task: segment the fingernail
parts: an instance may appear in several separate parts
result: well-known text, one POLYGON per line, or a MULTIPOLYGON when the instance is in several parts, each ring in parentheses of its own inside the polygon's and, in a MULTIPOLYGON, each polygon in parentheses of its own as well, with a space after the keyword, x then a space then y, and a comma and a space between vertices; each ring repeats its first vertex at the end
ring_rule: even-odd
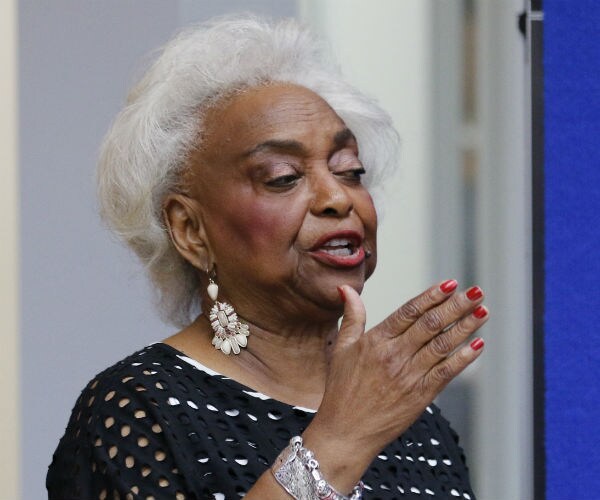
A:
POLYGON ((340 296, 342 302, 345 303, 346 301, 345 293, 344 293, 343 289, 339 286, 338 285, 337 289, 340 296))
POLYGON ((477 351, 481 349, 484 345, 484 343, 483 339, 479 338, 477 338, 470 343, 470 347, 475 351, 477 351))
POLYGON ((473 311, 473 314, 476 318, 481 319, 487 316, 488 312, 486 308, 484 306, 480 305, 473 311))
POLYGON ((448 294, 455 290, 456 289, 458 284, 456 280, 452 279, 444 282, 440 285, 440 289, 443 293, 448 294))
POLYGON ((483 292, 482 291, 478 286, 473 286, 475 287, 470 288, 466 293, 467 298, 472 301, 475 301, 479 299, 483 296, 483 292))

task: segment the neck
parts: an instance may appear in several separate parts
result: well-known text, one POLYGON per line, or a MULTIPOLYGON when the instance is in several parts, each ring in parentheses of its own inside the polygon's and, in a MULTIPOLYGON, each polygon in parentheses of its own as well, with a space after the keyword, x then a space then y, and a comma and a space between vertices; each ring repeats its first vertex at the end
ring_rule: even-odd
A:
POLYGON ((213 334, 209 321, 204 315, 200 315, 188 328, 166 341, 211 368, 237 381, 271 397, 289 404, 317 409, 324 393, 329 354, 337 333, 337 319, 333 318, 320 323, 279 325, 276 330, 244 321, 251 328, 247 347, 242 349, 240 354, 226 356, 211 345, 213 334))

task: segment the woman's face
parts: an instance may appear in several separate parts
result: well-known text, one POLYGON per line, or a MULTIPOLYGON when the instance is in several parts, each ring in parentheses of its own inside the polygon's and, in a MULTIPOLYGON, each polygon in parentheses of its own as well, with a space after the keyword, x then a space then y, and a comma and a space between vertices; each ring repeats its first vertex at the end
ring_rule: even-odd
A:
POLYGON ((190 192, 198 201, 199 216, 205 228, 208 246, 216 266, 221 299, 230 301, 242 316, 256 323, 255 314, 279 315, 289 320, 295 315, 339 313, 341 303, 336 287, 346 283, 361 291, 365 280, 373 272, 376 261, 376 214, 370 195, 359 179, 364 171, 358 159, 358 146, 352 133, 327 103, 313 92, 296 85, 278 84, 247 90, 210 110, 205 121, 202 150, 194 155, 188 180, 190 192))

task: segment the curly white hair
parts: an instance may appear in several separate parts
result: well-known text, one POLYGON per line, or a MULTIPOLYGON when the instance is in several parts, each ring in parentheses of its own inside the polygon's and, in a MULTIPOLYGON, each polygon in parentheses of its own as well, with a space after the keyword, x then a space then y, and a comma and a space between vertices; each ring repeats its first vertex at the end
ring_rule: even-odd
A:
POLYGON ((321 96, 345 122, 357 138, 361 160, 366 168, 365 183, 375 199, 384 178, 397 164, 398 137, 388 114, 375 103, 343 80, 337 66, 329 57, 323 43, 295 20, 267 20, 250 16, 218 18, 184 30, 165 45, 154 62, 130 92, 124 107, 116 117, 101 147, 97 173, 100 212, 104 221, 141 259, 158 293, 157 302, 162 318, 177 326, 186 326, 201 310, 198 273, 174 248, 165 225, 162 210, 166 194, 175 189, 189 152, 197 148, 205 111, 222 98, 245 88, 276 82, 292 83, 306 87, 321 96))

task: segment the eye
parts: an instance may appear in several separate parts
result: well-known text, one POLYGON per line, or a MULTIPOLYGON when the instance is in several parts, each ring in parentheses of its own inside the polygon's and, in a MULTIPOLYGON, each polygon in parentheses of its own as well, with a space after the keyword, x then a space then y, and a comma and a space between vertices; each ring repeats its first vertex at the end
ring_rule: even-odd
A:
POLYGON ((270 180, 266 182, 267 185, 273 187, 280 187, 278 188, 287 187, 291 187, 295 185, 299 179, 299 175, 295 174, 286 174, 288 175, 283 175, 270 180))
POLYGON ((358 168, 348 170, 335 172, 335 175, 349 180, 351 181, 361 183, 361 178, 366 172, 362 166, 358 168))
POLYGON ((355 183, 361 183, 361 176, 365 174, 366 172, 355 151, 349 148, 344 148, 344 149, 337 151, 331 158, 329 162, 330 169, 334 175, 348 181, 355 183))
POLYGON ((261 169, 262 173, 262 181, 266 187, 277 189, 283 189, 290 188, 296 185, 301 176, 301 172, 296 164, 286 161, 280 161, 272 163, 268 163, 261 169))

